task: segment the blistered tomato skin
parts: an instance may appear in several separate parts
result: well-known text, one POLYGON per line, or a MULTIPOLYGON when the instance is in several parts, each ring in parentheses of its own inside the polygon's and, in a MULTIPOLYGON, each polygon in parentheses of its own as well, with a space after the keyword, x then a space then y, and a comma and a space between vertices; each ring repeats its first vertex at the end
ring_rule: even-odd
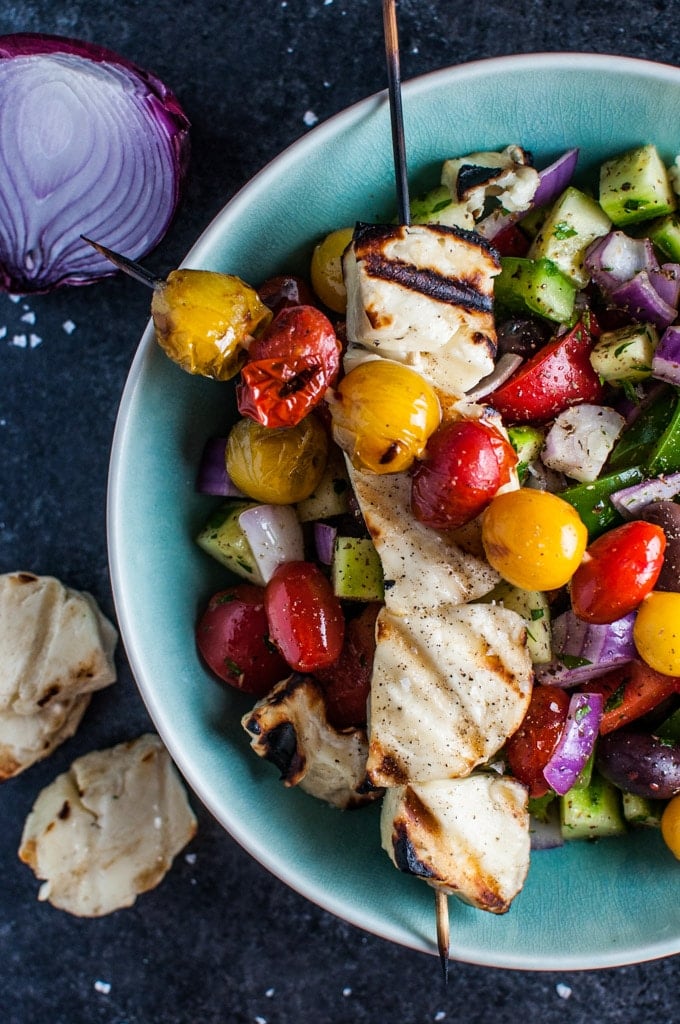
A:
POLYGON ((332 416, 333 434, 336 443, 348 454, 355 468, 379 474, 401 472, 410 468, 415 458, 422 454, 429 438, 439 425, 441 413, 438 399, 431 385, 417 372, 399 363, 382 358, 363 362, 348 373, 328 399, 332 416))
POLYGON ((315 564, 306 562, 287 562, 277 569, 265 588, 265 605, 271 638, 291 668, 301 672, 311 672, 329 665, 338 659, 342 650, 345 631, 344 615, 339 601, 333 592, 330 582, 315 564))
POLYGON ((236 689, 260 697, 265 695, 276 683, 285 678, 289 670, 286 662, 269 640, 263 589, 247 584, 241 584, 214 594, 196 626, 196 643, 202 658, 216 676, 236 689))
POLYGON ((634 643, 641 658, 652 668, 667 676, 680 676, 680 593, 656 591, 652 591, 643 601, 638 610, 633 629, 634 643))
POLYGON ((652 590, 662 569, 666 542, 663 530, 653 524, 641 521, 633 521, 611 530, 593 542, 586 551, 583 561, 572 577, 570 588, 572 607, 575 614, 585 621, 596 624, 610 623, 633 611, 652 590))
POLYGON ((444 529, 462 526, 480 514, 501 486, 509 482, 511 471, 518 460, 513 448, 496 429, 478 420, 460 420, 442 425, 430 438, 422 458, 413 467, 411 501, 414 514, 419 521, 433 528, 444 529))
POLYGON ((527 590, 556 590, 567 583, 580 563, 587 545, 587 530, 574 508, 562 499, 548 492, 524 488, 495 496, 482 516, 482 542, 489 563, 511 584, 527 590))
POLYGON ((182 269, 170 272, 165 283, 154 291, 151 308, 157 341, 166 354, 187 372, 226 381, 237 374, 246 359, 246 347, 252 336, 265 327, 271 319, 271 312, 260 299, 256 291, 237 277, 208 271, 182 269))
POLYGON ((543 775, 543 771, 553 752, 565 725, 570 700, 568 692, 557 687, 552 687, 536 684, 533 689, 528 709, 522 724, 506 743, 505 752, 512 775, 527 786, 530 797, 537 798, 546 794, 550 788, 543 775))
POLYGON ((328 387, 335 383, 340 367, 341 347, 332 325, 325 315, 313 306, 295 306, 282 310, 264 332, 250 344, 247 363, 243 368, 236 389, 239 412, 268 427, 288 427, 297 425, 323 398, 328 387))
POLYGON ((323 304, 335 313, 344 314, 346 310, 347 297, 342 268, 342 257, 345 250, 352 240, 353 228, 342 228, 329 233, 313 250, 310 272, 313 289, 323 304))
POLYGON ((278 275, 264 281, 258 288, 257 292, 261 300, 272 312, 275 317, 282 309, 304 305, 314 305, 314 297, 310 288, 302 278, 292 275, 278 275))
POLYGON ((328 450, 328 439, 325 429, 311 414, 295 427, 276 429, 268 428, 248 418, 238 420, 228 435, 226 449, 226 463, 227 471, 235 485, 249 497, 267 504, 291 504, 302 500, 312 493, 321 479, 326 465, 328 450))

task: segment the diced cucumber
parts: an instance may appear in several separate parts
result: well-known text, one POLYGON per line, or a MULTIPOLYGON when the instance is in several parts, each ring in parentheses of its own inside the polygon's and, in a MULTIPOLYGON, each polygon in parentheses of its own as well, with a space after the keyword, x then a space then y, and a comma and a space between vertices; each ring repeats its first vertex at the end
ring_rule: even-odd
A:
POLYGON ((502 580, 497 586, 482 599, 485 604, 494 601, 516 612, 526 621, 527 635, 527 649, 534 664, 549 663, 552 659, 550 616, 550 608, 545 594, 539 591, 524 590, 502 580))
POLYGON ((330 452, 324 473, 319 483, 311 495, 296 504, 296 509, 300 522, 310 522, 346 514, 349 508, 349 500, 350 487, 344 459, 341 452, 333 446, 330 452))
POLYGON ((235 501, 225 504, 214 512, 196 538, 196 542, 201 549, 239 576, 255 584, 263 586, 264 581, 247 539, 239 523, 239 516, 246 510, 257 506, 256 502, 235 501))
POLYGON ((464 228, 470 230, 474 228, 474 218, 467 208, 467 205, 456 201, 448 187, 441 184, 425 194, 411 200, 410 207, 411 224, 437 224, 464 228))
POLYGON ((651 374, 652 359, 659 340, 658 330, 651 324, 638 324, 604 332, 599 337, 591 352, 590 358, 591 364, 601 378, 611 384, 635 384, 648 378, 651 374))
POLYGON ((594 772, 589 785, 583 788, 573 788, 564 796, 560 798, 561 829, 564 840, 591 839, 622 835, 626 833, 626 825, 622 811, 621 793, 614 785, 594 772))
POLYGON ((570 185, 555 203, 531 245, 528 256, 535 259, 546 258, 552 261, 566 277, 579 288, 585 287, 590 278, 584 266, 585 251, 595 239, 608 233, 611 226, 610 220, 597 201, 570 185))
POLYGON ((381 601, 384 597, 384 587, 382 567, 379 556, 371 540, 367 538, 338 537, 335 542, 331 567, 331 580, 336 596, 343 599, 365 601, 381 601))
POLYGON ((494 293, 497 304, 511 312, 535 314, 559 323, 570 323, 573 315, 576 288, 551 260, 543 259, 532 259, 521 257, 501 257, 501 272, 494 280, 494 293))
POLYGON ((600 205, 616 226, 623 226, 636 223, 673 212, 676 208, 677 203, 667 170, 655 146, 650 144, 630 151, 603 163, 600 170, 600 205))
POLYGON ((545 431, 537 427, 526 425, 508 427, 508 437, 518 457, 517 471, 520 483, 523 483, 527 475, 529 465, 539 456, 545 437, 545 431))
POLYGON ((680 218, 675 214, 669 214, 651 223, 647 230, 648 236, 656 247, 673 262, 680 262, 680 218))
POLYGON ((634 794, 623 792, 622 797, 622 803, 624 818, 630 825, 640 828, 660 828, 660 820, 664 805, 662 801, 655 801, 634 794))

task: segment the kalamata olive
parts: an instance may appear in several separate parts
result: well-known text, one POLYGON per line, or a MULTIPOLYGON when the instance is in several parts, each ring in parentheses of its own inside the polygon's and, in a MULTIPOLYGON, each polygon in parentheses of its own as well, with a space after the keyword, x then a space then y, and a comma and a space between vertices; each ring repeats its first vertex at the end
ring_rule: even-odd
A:
POLYGON ((674 502, 665 500, 652 503, 641 513, 640 517, 647 522, 657 525, 663 529, 666 537, 666 546, 661 573, 655 585, 656 590, 675 592, 680 591, 680 506, 674 502))
POLYGON ((284 308, 303 305, 314 305, 315 301, 311 288, 303 279, 292 275, 280 275, 268 279, 258 287, 257 291, 261 301, 275 314, 284 308))
POLYGON ((506 320, 497 327, 497 349, 498 355, 509 353, 514 353, 526 358, 532 355, 546 344, 550 335, 550 328, 537 320, 524 318, 506 320))
POLYGON ((652 735, 623 730, 617 730, 599 738, 597 750, 597 766, 602 775, 622 790, 650 799, 669 799, 680 792, 680 747, 671 746, 652 735))

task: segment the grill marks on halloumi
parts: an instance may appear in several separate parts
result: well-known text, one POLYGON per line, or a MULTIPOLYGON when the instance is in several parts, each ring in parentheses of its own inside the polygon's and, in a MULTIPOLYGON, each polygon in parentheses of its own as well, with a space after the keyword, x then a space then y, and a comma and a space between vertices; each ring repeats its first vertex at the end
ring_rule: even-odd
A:
POLYGON ((350 346, 410 364, 425 374, 437 386, 460 397, 493 369, 496 346, 492 309, 493 277, 501 270, 498 257, 486 241, 473 232, 451 227, 428 225, 397 226, 357 224, 352 244, 344 255, 343 267, 348 296, 347 329, 350 346))

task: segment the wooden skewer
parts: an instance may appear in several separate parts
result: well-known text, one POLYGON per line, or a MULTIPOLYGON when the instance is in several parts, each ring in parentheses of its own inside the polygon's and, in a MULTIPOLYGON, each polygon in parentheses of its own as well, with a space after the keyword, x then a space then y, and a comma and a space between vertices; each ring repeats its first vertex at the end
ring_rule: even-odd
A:
POLYGON ((383 19, 390 108, 396 184, 399 216, 399 222, 406 225, 410 224, 410 209, 401 92, 400 58, 396 12, 396 0, 383 0, 383 19))
POLYGON ((445 987, 448 981, 450 954, 450 940, 448 895, 440 889, 434 888, 437 942, 440 961, 445 987))
POLYGON ((81 239, 90 245, 119 269, 151 289, 156 290, 164 284, 163 280, 154 276, 140 264, 125 257, 120 254, 81 234, 81 239))

